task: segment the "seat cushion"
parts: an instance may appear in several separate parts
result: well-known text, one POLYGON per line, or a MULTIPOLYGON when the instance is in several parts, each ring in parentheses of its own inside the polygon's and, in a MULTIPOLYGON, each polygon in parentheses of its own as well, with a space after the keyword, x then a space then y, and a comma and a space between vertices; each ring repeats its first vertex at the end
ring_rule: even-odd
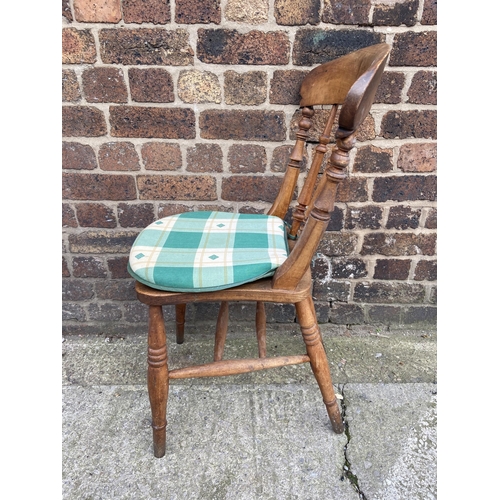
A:
POLYGON ((129 256, 128 271, 137 280, 155 289, 177 292, 204 292, 224 289, 270 276, 286 260, 288 253, 285 224, 279 217, 256 214, 247 214, 201 211, 184 213, 163 218, 152 223, 139 234, 133 245, 129 256))

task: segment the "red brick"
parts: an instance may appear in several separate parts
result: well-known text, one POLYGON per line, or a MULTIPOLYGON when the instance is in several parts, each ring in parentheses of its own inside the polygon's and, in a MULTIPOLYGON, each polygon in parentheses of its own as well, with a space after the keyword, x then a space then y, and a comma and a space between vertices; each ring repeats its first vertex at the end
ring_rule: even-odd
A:
POLYGON ((264 172, 266 165, 266 151, 263 146, 250 144, 232 144, 229 149, 228 158, 229 168, 231 172, 238 173, 264 172))
POLYGON ((384 149, 372 145, 368 146, 362 147, 356 151, 353 167, 353 172, 376 173, 383 173, 390 172, 393 167, 393 153, 392 149, 384 149))
POLYGON ((398 26, 405 25, 409 27, 415 25, 417 21, 417 13, 419 4, 419 0, 403 0, 405 1, 395 3, 390 5, 375 5, 373 13, 373 24, 376 26, 398 26))
POLYGON ((283 112, 279 111, 251 110, 246 111, 236 110, 207 110, 201 112, 199 122, 201 137, 205 139, 227 139, 257 141, 282 141, 286 139, 285 116, 283 112))
POLYGON ((308 24, 315 25, 319 24, 319 15, 321 6, 320 4, 320 0, 275 0, 274 7, 274 14, 277 24, 290 26, 299 25, 304 25, 308 24))
POLYGON ((69 277, 71 276, 66 259, 63 256, 62 258, 62 277, 69 277))
POLYGON ((96 156, 92 147, 91 146, 72 142, 63 142, 62 147, 62 169, 76 169, 91 170, 97 168, 97 163, 96 156))
POLYGON ((354 279, 359 278, 366 277, 368 273, 367 271, 365 262, 361 259, 357 258, 352 258, 342 259, 334 258, 332 260, 331 277, 334 279, 354 279))
POLYGON ((388 304, 401 303, 406 304, 423 302, 425 298, 425 288, 419 284, 395 283, 373 282, 360 282, 355 285, 353 299, 356 302, 388 304))
POLYGON ((423 306, 421 307, 409 307, 404 313, 402 317, 402 324, 411 324, 436 325, 437 319, 437 307, 423 306))
POLYGON ((424 5, 421 22, 422 25, 437 25, 437 0, 424 0, 424 5))
POLYGON ((121 20, 120 0, 74 0, 74 5, 75 17, 77 21, 82 22, 109 23, 116 23, 121 20))
POLYGON ((371 0, 344 0, 340 2, 332 0, 324 0, 324 9, 322 17, 322 21, 326 23, 341 24, 347 24, 364 25, 368 24, 371 4, 371 0))
POLYGON ((62 286, 62 301, 79 301, 92 299, 94 295, 94 291, 92 283, 84 280, 80 280, 64 279, 62 286))
POLYGON ((166 30, 162 28, 140 28, 136 29, 100 29, 99 36, 101 51, 101 57, 104 64, 143 65, 164 65, 181 66, 193 64, 193 50, 189 44, 189 35, 187 31, 181 29, 175 30, 166 30))
POLYGON ((144 23, 161 24, 165 24, 170 22, 170 0, 122 0, 122 6, 123 16, 125 23, 133 23, 140 24, 144 23))
POLYGON ((401 33, 396 33, 394 39, 389 62, 390 66, 437 66, 437 31, 417 32, 408 31, 401 33))
POLYGON ((428 281, 433 281, 437 280, 437 261, 421 260, 417 264, 415 269, 415 273, 414 280, 421 281, 425 280, 428 281))
POLYGON ((413 77, 411 85, 408 91, 408 102, 416 104, 437 104, 437 73, 428 71, 418 71, 413 77))
POLYGON ((122 69, 107 67, 100 67, 98 68, 91 68, 84 71, 82 75, 83 91, 87 101, 93 103, 107 102, 124 103, 128 102, 128 94, 124 79, 124 75, 122 69))
POLYGON ((374 279, 389 280, 404 280, 408 279, 411 262, 411 260, 382 259, 377 259, 375 266, 374 275, 374 279))
POLYGON ((364 236, 364 240, 360 255, 375 255, 380 254, 386 256, 399 256, 422 255, 434 255, 436 247, 436 234, 396 233, 387 233, 379 232, 377 233, 369 233, 364 236))
POLYGON ((345 229, 378 229, 381 227, 382 211, 381 207, 375 206, 362 206, 360 207, 348 207, 346 216, 345 229))
POLYGON ((222 180, 222 190, 221 199, 231 201, 256 201, 273 202, 277 195, 282 181, 281 177, 275 176, 262 176, 240 175, 236 175, 222 180))
POLYGON ((80 106, 63 106, 62 113, 62 135, 68 137, 96 137, 105 135, 107 131, 107 127, 104 117, 104 113, 99 109, 94 107, 80 106))
POLYGON ((437 181, 436 176, 432 175, 426 176, 420 175, 391 176, 375 178, 374 183, 372 196, 374 201, 378 202, 382 202, 390 200, 399 201, 409 201, 424 200, 435 201, 437 196, 437 181))
POLYGON ((175 19, 178 24, 189 24, 212 23, 219 24, 221 21, 221 17, 220 0, 176 0, 176 4, 175 19))
POLYGON ((99 203, 80 203, 76 205, 77 217, 80 227, 111 228, 117 227, 116 217, 112 208, 106 205, 99 203))
POLYGON ((147 176, 139 176, 137 180, 140 200, 191 200, 208 201, 217 199, 216 182, 215 178, 207 175, 151 175, 147 176))
POLYGON ((62 69, 62 102, 75 102, 81 99, 81 95, 80 90, 76 74, 74 70, 66 70, 62 69))
POLYGON ((138 302, 133 280, 104 280, 95 282, 96 296, 97 298, 103 300, 130 301, 138 302))
POLYGON ((181 168, 182 164, 182 157, 180 147, 178 144, 155 142, 151 142, 143 145, 141 151, 141 153, 144 164, 146 170, 154 170, 158 171, 165 170, 176 170, 181 168))
POLYGON ((193 207, 188 206, 180 204, 174 204, 160 204, 158 211, 158 217, 161 218, 181 213, 193 211, 193 207))
POLYGON ((334 303, 331 307, 328 318, 328 322, 333 324, 342 325, 347 325, 360 324, 364 323, 364 313, 362 307, 354 304, 350 304, 334 303))
POLYGON ((121 227, 127 228, 131 227, 144 228, 154 221, 155 217, 154 212, 154 205, 149 203, 137 204, 120 203, 118 206, 118 219, 121 227))
POLYGON ((73 265, 73 276, 77 278, 103 278, 107 276, 106 267, 105 269, 104 263, 101 259, 94 257, 74 257, 72 261, 73 265))
POLYGON ((405 144, 401 146, 398 161, 398 168, 405 172, 431 172, 436 170, 437 166, 437 145, 434 143, 414 143, 412 144, 405 144))
POLYGON ((62 31, 62 64, 74 64, 95 63, 97 55, 94 38, 90 30, 79 30, 75 28, 64 28, 62 31))
MULTIPOLYGON (((293 145, 284 145, 276 147, 273 151, 270 168, 274 172, 285 172, 290 159, 291 153, 293 149, 293 145)), ((303 160, 301 162, 299 167, 303 172, 307 165, 307 154, 308 153, 304 152, 303 160)))
POLYGON ((130 278, 130 274, 128 273, 127 266, 129 259, 127 255, 122 257, 113 257, 107 259, 108 268, 111 274, 111 279, 125 279, 130 278))
POLYGON ((134 68, 130 68, 128 72, 129 76, 130 88, 132 100, 138 102, 147 102, 162 103, 173 102, 175 98, 174 93, 173 81, 170 73, 163 69, 159 68, 150 68, 144 69, 134 68))
POLYGON ((422 210, 419 208, 415 208, 408 206, 392 206, 389 210, 388 220, 387 218, 386 228, 391 229, 405 230, 406 229, 415 229, 419 227, 419 223, 422 210))
POLYGON ((186 170, 192 172, 222 172, 223 168, 222 161, 222 151, 219 145, 215 144, 195 144, 194 146, 187 149, 187 163, 186 170))
POLYGON ((224 73, 224 86, 225 100, 226 104, 257 105, 264 103, 267 97, 267 74, 264 72, 256 72, 252 71, 240 73, 230 70, 224 73))
POLYGON ((404 87, 406 75, 404 73, 392 71, 385 71, 383 75, 375 97, 374 102, 378 103, 397 104, 401 102, 402 89, 404 87))
POLYGON ((62 205, 62 226, 65 227, 77 227, 78 225, 73 208, 69 205, 64 203, 62 205))
POLYGON ((299 93, 300 87, 304 78, 308 73, 307 71, 295 70, 275 70, 270 83, 270 89, 269 100, 271 104, 293 104, 298 105, 300 102, 300 95, 299 93))
POLYGON ((88 314, 91 321, 98 321, 110 323, 112 322, 116 322, 122 318, 122 313, 120 305, 111 303, 104 303, 100 304, 94 303, 90 303, 88 306, 88 314))
POLYGON ((425 227, 429 229, 437 229, 437 209, 430 209, 427 215, 426 221, 425 223, 425 227))
POLYGON ((66 20, 71 22, 73 19, 72 13, 71 10, 69 3, 69 0, 62 0, 62 15, 66 20))
POLYGON ((128 254, 132 245, 136 238, 138 233, 137 231, 117 231, 96 230, 92 231, 87 231, 76 234, 69 234, 68 239, 71 253, 100 254, 104 254, 108 253, 112 254, 121 253, 128 254))
POLYGON ((139 157, 133 144, 129 142, 110 142, 100 146, 98 155, 100 168, 107 171, 129 171, 140 170, 139 157))
POLYGON ((131 200, 136 199, 136 188, 133 176, 129 175, 86 174, 72 173, 63 173, 63 199, 82 200, 131 200))
POLYGON ((110 113, 111 135, 117 137, 144 138, 194 139, 196 135, 195 128, 195 118, 193 109, 181 108, 164 108, 156 107, 112 106, 109 111, 110 113))
POLYGON ((389 139, 398 138, 402 139, 407 138, 418 138, 437 139, 437 113, 433 110, 411 110, 409 111, 390 111, 385 114, 382 120, 381 129, 382 136, 389 139))
POLYGON ((289 63, 289 57, 290 43, 286 32, 265 32, 254 30, 247 33, 240 33, 236 30, 222 29, 198 29, 197 55, 200 61, 205 63, 220 64, 282 65, 289 63))
POLYGON ((367 182, 366 178, 361 178, 349 177, 345 179, 338 185, 336 199, 337 202, 362 202, 368 200, 368 193, 367 182))

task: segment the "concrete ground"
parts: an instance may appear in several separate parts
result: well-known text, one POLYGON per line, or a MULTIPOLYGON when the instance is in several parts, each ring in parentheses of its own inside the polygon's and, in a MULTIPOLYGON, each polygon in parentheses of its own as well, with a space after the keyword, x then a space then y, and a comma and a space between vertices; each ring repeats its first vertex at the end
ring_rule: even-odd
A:
MULTIPOLYGON (((319 390, 307 364, 224 378, 175 380, 171 382, 167 412, 167 451, 163 459, 153 457, 149 403, 146 384, 146 333, 132 337, 67 337, 63 339, 63 496, 65 500, 152 499, 245 499, 428 500, 437 498, 436 415, 437 396, 436 373, 436 332, 432 330, 401 330, 380 332, 373 329, 346 330, 330 325, 321 325, 333 379, 345 418, 346 432, 339 436, 332 432, 319 390)), ((213 336, 203 327, 191 325, 186 331, 186 343, 176 345, 171 325, 167 325, 169 333, 169 367, 208 362, 213 351, 213 336)), ((297 325, 268 325, 268 355, 305 353, 297 325)), ((256 357, 256 345, 251 325, 231 325, 224 357, 256 357)))

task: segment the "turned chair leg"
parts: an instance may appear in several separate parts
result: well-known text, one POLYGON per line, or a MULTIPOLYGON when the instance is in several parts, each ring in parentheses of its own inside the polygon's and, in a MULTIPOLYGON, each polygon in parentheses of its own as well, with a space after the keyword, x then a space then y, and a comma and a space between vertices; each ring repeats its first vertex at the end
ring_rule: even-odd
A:
POLYGON ((164 324, 163 314, 161 306, 149 306, 148 357, 148 390, 151 408, 152 418, 154 456, 160 458, 165 455, 166 447, 166 413, 169 384, 167 360, 167 355, 166 334, 164 324))
POLYGON ((220 305, 216 327, 215 341, 214 350, 214 361, 221 361, 223 357, 224 348, 227 335, 228 324, 229 318, 229 303, 226 301, 222 301, 220 305))
POLYGON ((299 323, 300 323, 302 334, 310 361, 311 367, 322 394, 323 398, 334 432, 339 434, 344 431, 344 427, 341 414, 338 405, 331 378, 328 362, 324 348, 317 320, 313 302, 311 296, 309 298, 295 304, 299 323))
POLYGON ((175 306, 176 318, 176 343, 181 345, 184 341, 184 328, 185 322, 186 304, 178 304, 175 306))

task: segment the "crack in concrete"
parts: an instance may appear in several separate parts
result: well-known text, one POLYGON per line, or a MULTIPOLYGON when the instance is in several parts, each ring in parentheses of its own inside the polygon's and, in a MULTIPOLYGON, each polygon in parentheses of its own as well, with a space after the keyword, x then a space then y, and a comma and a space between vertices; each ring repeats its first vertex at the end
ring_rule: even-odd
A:
POLYGON ((360 500, 368 500, 359 485, 359 481, 356 475, 352 472, 351 468, 351 464, 347 456, 347 449, 351 440, 351 436, 349 428, 349 424, 346 417, 347 408, 346 404, 346 400, 345 396, 344 391, 346 384, 341 384, 343 385, 339 386, 342 397, 340 401, 342 413, 342 419, 344 424, 345 432, 347 438, 347 442, 344 448, 344 459, 343 474, 340 479, 343 481, 347 478, 352 486, 359 496, 360 500))

